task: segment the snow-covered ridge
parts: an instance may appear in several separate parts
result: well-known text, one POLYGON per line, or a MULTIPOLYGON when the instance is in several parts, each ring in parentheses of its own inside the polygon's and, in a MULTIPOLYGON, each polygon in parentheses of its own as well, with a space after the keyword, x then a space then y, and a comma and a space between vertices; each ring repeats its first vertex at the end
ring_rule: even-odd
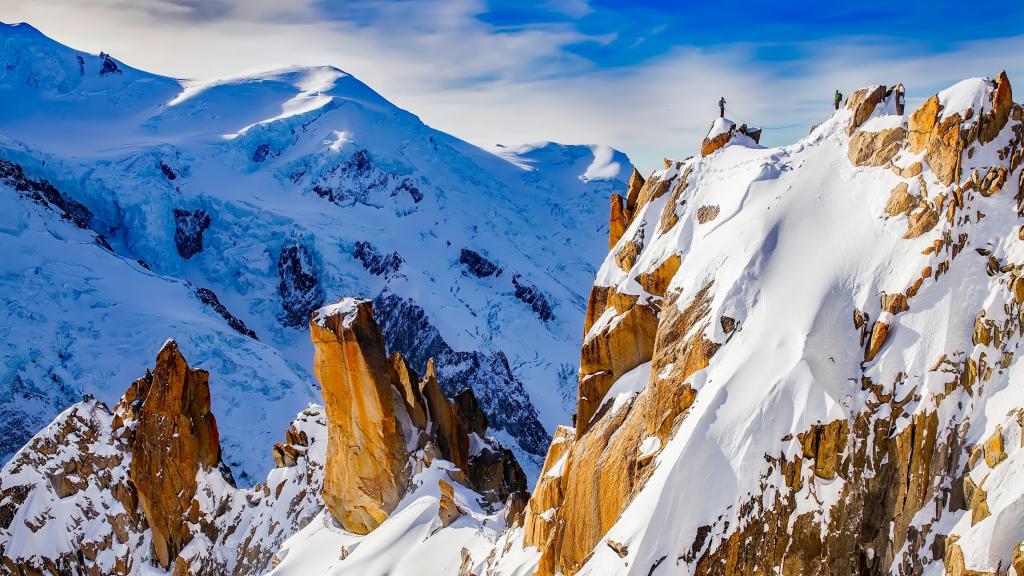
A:
MULTIPOLYGON (((625 221, 594 282, 581 368, 580 404, 593 406, 593 416, 553 444, 516 542, 537 553, 530 569, 542 574, 894 573, 932 574, 1003 573, 1020 558, 1022 523, 1015 507, 1024 488, 1012 476, 1016 458, 1005 446, 1019 443, 1017 413, 1024 403, 1019 364, 1024 248, 1020 234, 1023 192, 1024 109, 1012 102, 1008 78, 1002 76, 958 83, 915 110, 903 111, 902 86, 874 86, 855 92, 844 107, 795 144, 774 148, 730 145, 727 137, 696 157, 673 163, 634 184, 611 216, 625 221), (641 385, 636 372, 650 374, 641 385)), ((497 558, 493 573, 517 573, 522 558, 497 558)), ((723 121, 704 141, 732 133, 723 121)))
POLYGON ((0 26, 0 156, 41 188, 57 190, 62 204, 79 210, 82 229, 72 231, 56 212, 37 209, 12 181, 0 186, 6 259, 0 267, 0 290, 14 314, 4 333, 5 366, 0 370, 0 420, 13 431, 0 453, 8 456, 57 413, 86 392, 113 403, 121 385, 141 371, 169 335, 226 390, 215 407, 224 437, 224 454, 243 484, 255 482, 269 462, 265 448, 293 414, 318 396, 309 369, 311 350, 305 328, 312 311, 346 293, 395 304, 394 311, 375 306, 379 317, 392 320, 384 337, 424 369, 427 357, 445 352, 436 369, 448 395, 470 386, 529 472, 535 474, 551 429, 570 418, 584 292, 604 251, 607 196, 622 190, 630 165, 625 155, 605 147, 550 144, 495 155, 426 126, 348 74, 331 67, 292 69, 198 84, 137 71, 113 57, 75 51, 50 40, 28 25, 0 26), (416 355, 399 319, 411 315, 435 337, 416 355), (503 273, 478 276, 491 265, 503 273), (247 426, 254 419, 266 424, 257 431, 247 426))

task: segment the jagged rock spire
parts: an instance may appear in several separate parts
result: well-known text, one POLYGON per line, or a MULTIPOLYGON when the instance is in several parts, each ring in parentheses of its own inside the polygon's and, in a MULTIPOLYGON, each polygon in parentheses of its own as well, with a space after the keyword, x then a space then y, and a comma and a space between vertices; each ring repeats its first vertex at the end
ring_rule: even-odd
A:
POLYGON ((387 358, 382 333, 374 319, 371 301, 348 298, 316 311, 309 326, 315 349, 314 369, 322 387, 328 419, 328 451, 323 492, 326 508, 346 530, 362 534, 372 531, 393 511, 408 487, 415 453, 430 446, 463 472, 462 481, 477 489, 488 501, 496 502, 525 491, 526 478, 509 450, 493 446, 482 437, 488 423, 471 391, 462 391, 453 402, 443 395, 431 362, 421 380, 399 353, 387 358))
POLYGON ((186 517, 196 492, 196 476, 200 468, 211 469, 220 463, 219 436, 215 419, 212 413, 207 371, 189 368, 175 341, 169 340, 158 353, 155 370, 136 382, 128 389, 120 405, 122 417, 136 421, 130 475, 151 531, 153 552, 158 563, 165 569, 170 568, 175 558, 193 536, 187 525, 186 517))
POLYGON ((344 529, 364 535, 378 526, 397 505, 408 484, 408 475, 405 469, 409 458, 405 435, 395 413, 394 391, 397 377, 387 359, 382 334, 373 319, 372 301, 346 298, 337 304, 318 309, 309 325, 315 350, 314 370, 320 382, 328 418, 328 451, 323 494, 326 507, 344 529))

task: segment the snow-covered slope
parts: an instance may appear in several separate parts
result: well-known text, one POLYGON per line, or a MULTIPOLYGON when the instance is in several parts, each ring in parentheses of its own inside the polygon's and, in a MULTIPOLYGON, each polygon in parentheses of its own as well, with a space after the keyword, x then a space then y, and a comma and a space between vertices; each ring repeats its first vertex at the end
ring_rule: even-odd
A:
POLYGON ((183 82, 138 71, 114 59, 70 50, 25 25, 0 25, 0 154, 9 176, 0 180, 4 223, 0 291, 8 310, 0 372, 0 420, 7 430, 0 453, 5 460, 37 430, 85 392, 111 403, 169 336, 221 387, 215 407, 224 439, 224 457, 244 485, 260 477, 270 462, 266 447, 295 412, 319 396, 308 368, 311 351, 306 324, 310 310, 346 294, 373 297, 389 346, 406 354, 419 372, 433 355, 446 393, 472 386, 499 437, 514 447, 526 471, 535 472, 554 425, 568 420, 574 398, 574 365, 587 289, 605 248, 607 195, 622 190, 631 167, 625 156, 608 148, 549 144, 487 152, 428 127, 344 72, 333 68, 297 69, 201 84, 183 82), (51 187, 62 200, 45 210, 16 190, 51 187), (65 204, 78 214, 77 222, 59 222, 65 204), (432 332, 427 345, 407 335, 432 332))
MULTIPOLYGON (((908 117, 902 116, 902 86, 858 91, 843 108, 794 145, 766 149, 745 138, 726 139, 724 148, 659 170, 618 205, 629 224, 603 263, 592 294, 580 376, 580 413, 593 415, 556 435, 521 532, 508 536, 536 553, 528 569, 539 573, 624 574, 1022 574, 1024 525, 1019 506, 1024 490, 1017 471, 1024 390, 1020 356, 1024 294, 1022 226, 1024 113, 1011 99, 1009 80, 969 79, 937 95, 908 117)), ((522 554, 492 563, 493 573, 519 573, 522 554)))

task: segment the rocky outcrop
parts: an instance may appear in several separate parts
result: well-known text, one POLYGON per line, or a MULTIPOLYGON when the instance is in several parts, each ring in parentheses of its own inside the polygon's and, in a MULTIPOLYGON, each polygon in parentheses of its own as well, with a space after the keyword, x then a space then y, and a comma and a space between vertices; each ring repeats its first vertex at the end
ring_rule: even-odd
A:
POLYGON ((514 375, 504 353, 454 350, 443 338, 422 307, 412 300, 386 292, 374 299, 374 312, 385 339, 387 349, 404 357, 413 372, 425 373, 428 362, 432 360, 442 390, 447 397, 456 397, 464 390, 471 389, 491 429, 502 430, 517 441, 524 453, 532 455, 540 462, 550 440, 522 384, 514 375))
POLYGON ((543 545, 549 542, 556 526, 554 515, 563 503, 568 478, 565 474, 576 438, 576 432, 574 428, 559 426, 556 430, 535 489, 527 504, 524 519, 524 544, 529 545, 543 545))
POLYGON ((698 223, 703 224, 712 221, 717 218, 720 212, 720 207, 713 205, 706 205, 698 208, 697 215, 697 219, 698 223))
POLYGON ((207 288, 197 288, 196 293, 197 297, 225 320, 232 329, 239 333, 254 339, 258 339, 255 332, 246 325, 243 321, 232 314, 220 301, 215 292, 207 288))
POLYGON ((168 181, 173 181, 177 179, 179 175, 178 172, 165 162, 161 160, 159 163, 159 167, 161 172, 168 181))
POLYGON ((528 305, 539 319, 544 322, 548 322, 554 319, 554 313, 546 295, 537 287, 522 280, 520 275, 516 274, 512 279, 512 283, 514 287, 514 296, 521 301, 528 305))
POLYGON ((468 470, 469 450, 470 445, 469 436, 469 427, 457 409, 442 393, 433 366, 433 362, 429 362, 425 376, 418 386, 430 416, 430 423, 428 432, 432 434, 442 454, 462 470, 468 470))
MULTIPOLYGON (((866 125, 868 119, 874 116, 903 116, 904 89, 901 83, 894 86, 875 86, 855 91, 847 100, 845 107, 851 113, 846 133, 851 137, 848 150, 848 158, 854 166, 889 166, 897 154, 904 146, 908 131, 901 125, 893 126, 888 122, 883 129, 869 129, 866 125)), ((908 173, 905 177, 910 177, 917 174, 908 173)))
POLYGON ((716 134, 707 138, 702 142, 700 151, 702 156, 706 156, 724 147, 731 138, 732 133, 731 128, 729 131, 716 134))
POLYGON ((724 147, 735 138, 740 137, 748 139, 755 144, 759 142, 761 134, 761 128, 749 127, 745 124, 737 126, 733 121, 722 118, 716 120, 712 125, 708 134, 702 142, 700 152, 701 156, 707 156, 724 147))
POLYGON ((170 568, 174 560, 193 536, 185 521, 197 488, 197 474, 201 469, 209 471, 220 464, 219 437, 215 420, 210 410, 210 393, 207 372, 189 368, 174 341, 168 341, 158 354, 155 370, 133 384, 125 394, 119 407, 120 417, 135 427, 130 475, 150 530, 155 558, 164 569, 170 568))
POLYGON ((116 61, 107 54, 101 52, 100 57, 101 61, 100 76, 105 76, 111 74, 122 74, 122 71, 119 67, 116 61))
POLYGON ((516 503, 524 505, 529 497, 527 489, 531 480, 526 476, 511 450, 478 436, 485 440, 475 447, 476 451, 471 451, 467 473, 471 487, 483 496, 486 502, 492 505, 496 503, 504 503, 510 514, 515 514, 516 503))
POLYGON ((190 210, 174 208, 175 231, 174 238, 176 248, 180 256, 186 260, 203 250, 203 234, 210 226, 212 221, 208 213, 202 209, 190 210))
POLYGON ((984 105, 982 110, 944 110, 938 95, 932 96, 910 116, 908 141, 910 153, 923 153, 925 160, 938 179, 945 185, 951 185, 960 181, 962 174, 962 157, 965 151, 972 154, 971 145, 975 143, 985 144, 992 141, 1008 123, 1013 106, 1011 85, 1004 71, 995 81, 991 81, 987 88, 990 109, 984 105))
POLYGON ((310 331, 315 350, 314 370, 321 384, 328 421, 328 451, 323 495, 326 508, 345 529, 360 534, 365 534, 377 527, 395 507, 408 485, 408 450, 405 436, 395 412, 395 377, 386 356, 383 338, 374 320, 371 301, 344 300, 338 304, 318 310, 310 324, 310 331))
POLYGON ((1008 123, 1014 105, 1011 85, 1006 72, 1002 71, 996 78, 995 85, 992 96, 992 108, 982 114, 981 126, 978 133, 978 140, 982 145, 993 141, 1008 123))
POLYGON ((655 296, 664 297, 668 289, 669 284, 679 269, 681 264, 681 257, 677 254, 673 254, 667 258, 652 271, 648 272, 641 272, 635 279, 646 291, 655 296))
POLYGON ((451 484, 442 479, 439 483, 440 497, 439 501, 438 518, 442 527, 448 527, 458 519, 464 515, 464 511, 459 507, 454 498, 454 489, 451 484))
POLYGON ((282 247, 277 264, 279 281, 278 286, 278 293, 281 299, 282 311, 279 318, 284 326, 299 327, 308 322, 310 313, 322 305, 324 299, 318 276, 318 265, 311 250, 303 244, 290 244, 282 247))
POLYGON ((620 194, 611 194, 610 204, 609 240, 608 245, 609 250, 614 247, 625 232, 628 225, 628 221, 623 198, 620 194))
POLYGON ((874 131, 856 131, 850 141, 848 155, 850 162, 856 166, 887 166, 902 148, 907 131, 900 127, 874 131))
POLYGON ((351 206, 357 204, 372 206, 379 206, 384 200, 389 198, 404 202, 419 203, 424 197, 420 186, 413 178, 386 170, 377 165, 367 150, 361 149, 354 152, 351 157, 327 170, 317 178, 312 187, 312 192, 333 203, 342 206, 351 206))
POLYGON ((365 269, 371 274, 378 276, 389 276, 397 273, 400 269, 404 261, 398 252, 393 252, 389 254, 383 254, 377 251, 375 247, 370 243, 365 241, 357 241, 353 253, 353 257, 360 261, 365 269))
POLYGON ((21 165, 7 160, 0 159, 0 182, 9 186, 19 193, 31 198, 34 202, 53 210, 78 227, 83 229, 88 228, 93 216, 88 207, 64 194, 46 179, 29 177, 24 171, 21 165))
POLYGON ((257 163, 261 163, 267 160, 271 153, 270 145, 267 143, 261 143, 252 151, 251 158, 252 162, 257 163))
POLYGON ((941 106, 937 96, 932 96, 910 116, 908 142, 910 151, 915 154, 923 152, 925 160, 941 182, 947 185, 952 184, 954 180, 959 178, 960 157, 963 150, 963 143, 961 139, 961 127, 962 119, 957 112, 944 119, 940 119, 941 106))
POLYGON ((907 213, 918 203, 915 199, 909 192, 909 185, 905 182, 901 182, 892 189, 887 203, 885 209, 885 213, 889 216, 896 216, 907 213))
POLYGON ((477 252, 469 249, 464 248, 460 250, 459 262, 465 267, 466 271, 478 278, 484 278, 494 276, 500 276, 503 270, 496 264, 492 262, 477 252))
POLYGON ((627 226, 635 214, 639 204, 641 192, 647 183, 638 170, 634 167, 631 173, 627 186, 627 192, 625 200, 624 213, 627 226))
POLYGON ((306 524, 322 507, 318 496, 324 463, 309 457, 308 448, 325 444, 323 410, 311 406, 294 421, 284 444, 275 446, 275 456, 287 470, 272 474, 266 483, 247 489, 234 488, 230 472, 221 462, 216 422, 210 411, 210 391, 206 372, 189 368, 174 341, 168 341, 160 351, 155 368, 129 387, 113 411, 90 397, 74 405, 43 430, 0 472, 0 565, 4 574, 108 574, 125 575, 167 570, 178 576, 244 575, 264 572, 280 542, 306 524), (25 539, 36 543, 25 547, 25 539))
POLYGON ((601 317, 588 333, 582 346, 579 376, 579 388, 576 417, 576 425, 581 434, 586 429, 613 382, 626 373, 651 359, 657 327, 657 315, 654 307, 639 302, 639 298, 614 292, 608 295, 601 317))
POLYGON ((869 88, 863 88, 856 91, 850 95, 846 102, 846 108, 852 111, 852 114, 848 128, 847 133, 851 135, 863 124, 874 111, 877 105, 882 102, 886 95, 886 90, 884 86, 876 86, 869 88))
POLYGON ((346 299, 318 310, 309 324, 315 349, 314 370, 321 383, 328 420, 328 444, 323 495, 326 508, 345 529, 363 535, 373 530, 392 512, 407 489, 414 466, 412 452, 433 444, 441 457, 449 461, 465 473, 468 483, 492 503, 499 503, 514 493, 525 492, 526 479, 511 453, 483 437, 488 422, 470 391, 465 391, 453 401, 443 395, 431 360, 424 378, 418 379, 401 355, 386 356, 383 336, 374 319, 371 300, 346 299))

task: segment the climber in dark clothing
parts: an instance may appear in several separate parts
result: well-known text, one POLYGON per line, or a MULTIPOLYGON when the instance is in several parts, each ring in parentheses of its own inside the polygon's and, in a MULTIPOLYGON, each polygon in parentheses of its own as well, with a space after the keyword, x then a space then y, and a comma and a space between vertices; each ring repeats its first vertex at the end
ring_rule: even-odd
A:
POLYGON ((835 110, 838 110, 843 97, 843 96, 839 90, 835 90, 834 101, 834 106, 835 110))
POLYGON ((720 113, 720 117, 724 118, 724 113, 726 101, 724 97, 721 97, 719 101, 720 113))

